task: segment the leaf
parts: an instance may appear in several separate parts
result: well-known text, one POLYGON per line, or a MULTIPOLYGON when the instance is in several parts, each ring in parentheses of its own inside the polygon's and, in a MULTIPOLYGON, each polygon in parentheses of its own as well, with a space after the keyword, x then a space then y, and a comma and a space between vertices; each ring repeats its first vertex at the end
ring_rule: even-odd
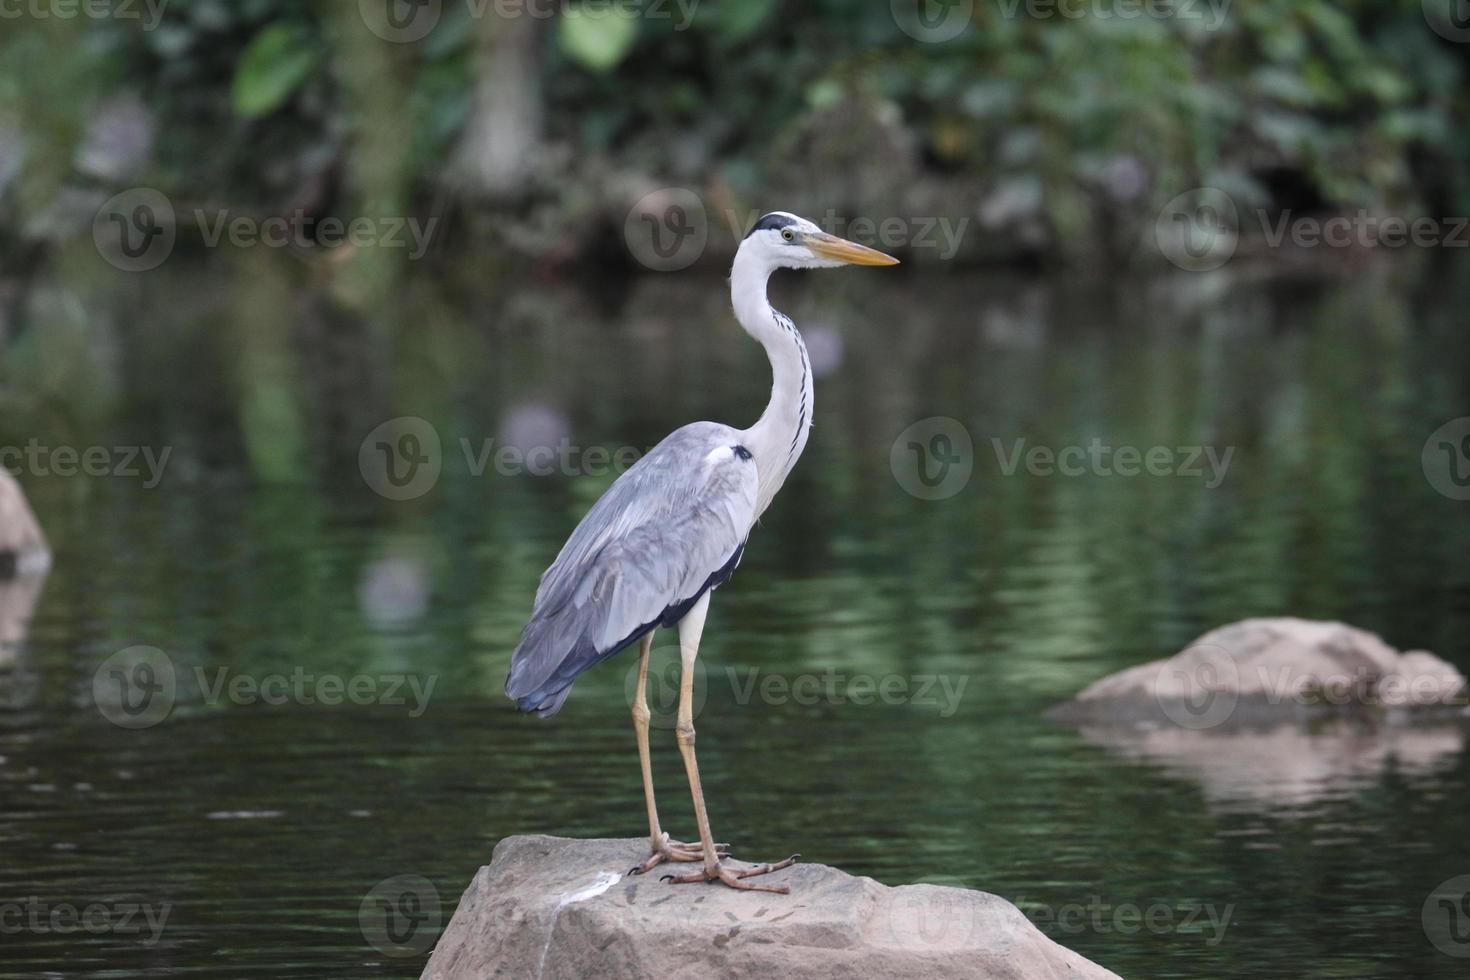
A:
POLYGON ((715 7, 714 26, 726 42, 738 43, 750 37, 761 25, 776 6, 775 0, 741 0, 734 2, 727 0, 715 7))
POLYGON ((233 105, 237 114, 247 118, 263 117, 281 107, 302 85, 319 63, 322 54, 306 29, 301 25, 285 21, 278 21, 262 29, 246 47, 237 66, 232 88, 233 105))
POLYGON ((558 37, 561 48, 572 60, 593 71, 607 72, 621 62, 631 50, 636 39, 638 30, 638 14, 621 6, 599 6, 591 9, 581 6, 567 8, 560 19, 558 37))

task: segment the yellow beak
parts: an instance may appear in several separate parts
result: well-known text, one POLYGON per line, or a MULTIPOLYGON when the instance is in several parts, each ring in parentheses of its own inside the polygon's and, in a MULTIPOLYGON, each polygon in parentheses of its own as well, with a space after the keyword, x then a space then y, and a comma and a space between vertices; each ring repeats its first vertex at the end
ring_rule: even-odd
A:
POLYGON ((889 266, 899 264, 899 260, 887 254, 860 244, 828 234, 819 232, 805 235, 803 241, 813 252, 824 257, 852 264, 870 266, 889 266))

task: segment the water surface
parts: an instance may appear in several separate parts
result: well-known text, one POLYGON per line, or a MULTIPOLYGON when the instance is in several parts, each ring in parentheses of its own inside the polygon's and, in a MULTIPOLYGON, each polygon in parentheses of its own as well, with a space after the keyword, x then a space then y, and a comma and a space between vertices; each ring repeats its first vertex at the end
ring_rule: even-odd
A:
MULTIPOLYGON (((806 456, 753 537, 737 576, 716 595, 704 640, 699 754, 716 834, 754 860, 802 854, 885 882, 944 881, 986 889, 1016 902, 1053 937, 1127 977, 1453 977, 1465 966, 1429 942, 1420 914, 1438 884, 1470 870, 1464 729, 1301 733, 1164 748, 1051 725, 1040 712, 1104 673, 1173 652, 1222 621, 1277 613, 1344 619, 1470 668, 1470 506, 1436 492, 1420 464, 1426 437, 1470 408, 1463 269, 1375 267, 1297 282, 1201 277, 1104 284, 851 273, 778 282, 776 300, 805 329, 818 370, 816 427, 806 456), (1220 478, 1005 472, 1015 446, 1086 446, 1231 452, 1220 478), (928 417, 952 418, 973 440, 970 481, 943 501, 911 496, 889 464, 898 433, 928 417)), ((35 607, 26 637, 0 658, 0 903, 168 907, 161 934, 11 929, 0 946, 0 976, 417 976, 423 957, 388 957, 361 928, 360 906, 385 879, 423 875, 447 918, 467 881, 508 833, 637 837, 644 819, 627 704, 627 655, 582 678, 564 712, 548 722, 517 715, 499 691, 540 571, 611 475, 587 449, 639 451, 689 419, 752 422, 769 386, 762 355, 729 318, 721 278, 687 274, 590 289, 497 276, 420 276, 375 291, 247 257, 77 285, 65 268, 29 283, 10 323, 0 444, 169 450, 162 477, 21 475, 57 552, 43 589, 0 608, 35 607), (396 502, 373 491, 358 452, 374 427, 402 415, 425 419, 440 441, 440 475, 420 497, 396 502), (134 730, 109 723, 93 692, 99 666, 139 645, 163 651, 179 680, 167 718, 134 730), (481 459, 546 443, 575 460, 542 477, 481 459), (362 704, 320 704, 323 677, 372 685, 362 704), (281 683, 284 704, 249 693, 281 683)), ((665 826, 686 839, 695 828, 667 717, 653 739, 665 826)), ((659 635, 656 696, 667 707, 673 637, 659 635)))

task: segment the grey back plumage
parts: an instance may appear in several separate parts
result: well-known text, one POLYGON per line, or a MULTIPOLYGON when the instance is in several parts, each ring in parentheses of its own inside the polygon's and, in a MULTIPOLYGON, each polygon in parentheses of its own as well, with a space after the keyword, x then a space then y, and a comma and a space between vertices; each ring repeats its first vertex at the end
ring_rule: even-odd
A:
POLYGON ((673 625, 704 592, 718 585, 733 571, 755 518, 758 482, 755 464, 736 430, 716 423, 698 422, 678 429, 620 476, 585 516, 542 577, 530 619, 513 656, 505 691, 523 710, 548 715, 559 709, 578 674, 660 625, 673 625))

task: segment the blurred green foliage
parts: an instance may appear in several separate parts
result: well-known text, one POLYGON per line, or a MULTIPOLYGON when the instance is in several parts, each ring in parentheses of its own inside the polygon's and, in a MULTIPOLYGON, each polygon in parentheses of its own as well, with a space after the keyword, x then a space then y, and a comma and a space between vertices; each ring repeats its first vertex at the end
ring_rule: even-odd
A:
MULTIPOLYGON (((537 18, 535 75, 523 79, 543 105, 544 142, 567 148, 560 170, 548 159, 531 194, 570 195, 590 158, 657 179, 722 181, 750 198, 772 186, 799 156, 822 157, 834 141, 866 141, 882 130, 914 161, 904 180, 969 185, 1003 215, 1040 221, 1053 241, 1097 242, 1098 227, 1117 213, 1153 214, 1160 200, 1200 183, 1218 185, 1252 203, 1464 214, 1470 143, 1465 114, 1470 44, 1455 44, 1431 30, 1421 0, 1179 0, 1175 16, 1125 16, 1138 4, 977 0, 969 29, 943 43, 921 43, 902 30, 890 4, 850 0, 704 0, 683 8, 672 1, 631 16, 569 0, 556 20, 537 18)), ((341 181, 357 207, 435 188, 475 112, 475 81, 488 71, 507 23, 489 0, 445 0, 435 29, 416 43, 390 44, 367 29, 355 3, 324 5, 294 0, 171 0, 154 30, 132 20, 16 21, 0 39, 0 118, 22 132, 25 167, 0 200, 6 216, 34 217, 67 179, 89 120, 103 99, 130 92, 156 115, 155 165, 147 177, 174 193, 279 206, 316 181, 341 181)))

